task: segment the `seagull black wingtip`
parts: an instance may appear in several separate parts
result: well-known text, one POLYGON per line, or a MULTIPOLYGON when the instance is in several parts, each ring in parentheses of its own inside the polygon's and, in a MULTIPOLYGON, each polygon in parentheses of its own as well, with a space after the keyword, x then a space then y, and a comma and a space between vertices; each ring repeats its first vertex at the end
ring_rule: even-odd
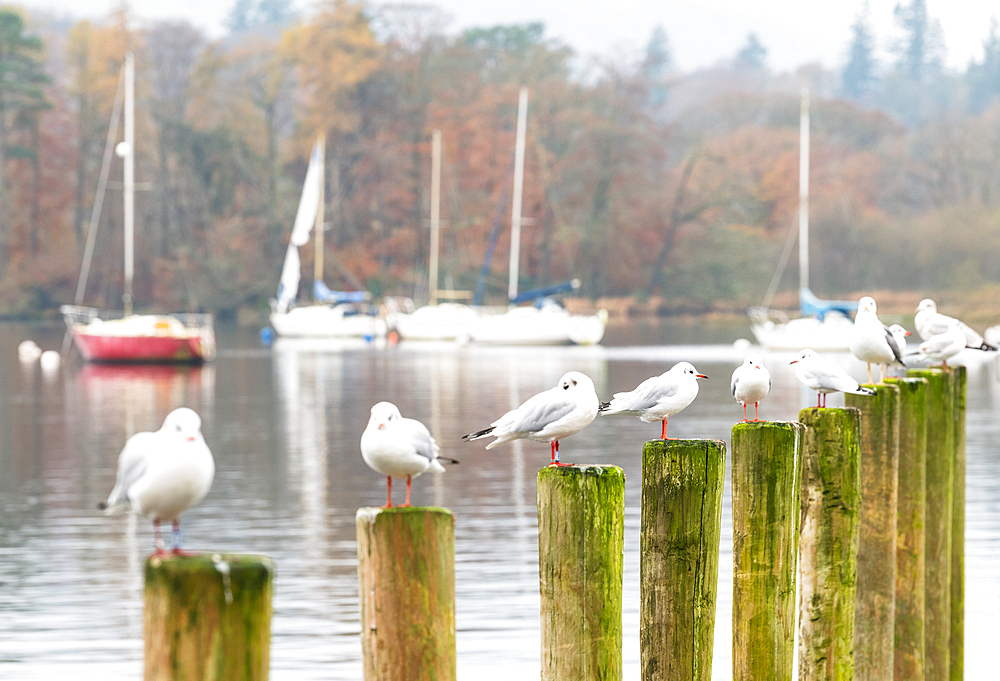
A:
POLYGON ((485 436, 493 432, 494 428, 495 427, 491 427, 472 433, 462 436, 462 441, 470 441, 475 439, 481 437, 485 436))

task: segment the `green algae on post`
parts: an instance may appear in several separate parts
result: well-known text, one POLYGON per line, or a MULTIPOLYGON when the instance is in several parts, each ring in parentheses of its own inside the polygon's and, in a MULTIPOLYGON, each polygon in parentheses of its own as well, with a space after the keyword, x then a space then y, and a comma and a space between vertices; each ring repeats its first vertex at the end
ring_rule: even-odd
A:
POLYGON ((640 634, 641 678, 645 681, 707 681, 711 679, 716 607, 723 485, 725 474, 725 442, 713 440, 655 440, 646 443, 643 449, 643 466, 640 553, 640 634))
POLYGON ((541 677, 543 681, 619 681, 622 677, 622 614, 624 527, 624 473, 620 467, 597 465, 572 465, 542 468, 537 477, 541 630, 541 677))

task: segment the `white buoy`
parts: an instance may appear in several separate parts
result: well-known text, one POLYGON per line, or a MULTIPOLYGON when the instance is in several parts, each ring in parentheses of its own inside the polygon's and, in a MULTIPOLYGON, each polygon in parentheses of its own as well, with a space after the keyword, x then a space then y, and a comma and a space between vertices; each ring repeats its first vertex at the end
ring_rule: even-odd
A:
POLYGON ((23 362, 33 362, 39 359, 42 354, 42 352, 38 345, 32 340, 24 340, 18 346, 18 352, 19 360, 23 362))
POLYGON ((40 365, 43 372, 54 372, 59 366, 61 362, 61 357, 58 351, 52 350, 41 352, 40 359, 40 365))
POLYGON ((734 350, 742 353, 748 351, 752 347, 752 343, 747 339, 743 338, 739 338, 733 342, 733 346, 734 350))

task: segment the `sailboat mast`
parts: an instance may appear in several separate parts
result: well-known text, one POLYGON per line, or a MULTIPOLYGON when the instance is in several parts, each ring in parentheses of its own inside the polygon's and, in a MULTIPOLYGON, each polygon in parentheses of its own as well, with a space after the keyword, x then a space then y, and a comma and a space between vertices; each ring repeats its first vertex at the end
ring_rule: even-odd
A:
POLYGON ((441 151, 441 130, 434 129, 432 135, 432 167, 431 190, 430 223, 430 241, 429 284, 429 305, 437 304, 439 271, 440 195, 441 151))
POLYGON ((799 255, 800 277, 800 290, 809 289, 809 237, 808 222, 810 131, 809 106, 809 90, 802 87, 801 94, 800 128, 799 217, 799 255))
POLYGON ((316 296, 315 282, 323 282, 324 260, 324 219, 325 213, 324 209, 325 177, 325 133, 321 133, 316 143, 319 151, 319 199, 315 218, 314 235, 315 254, 314 261, 314 300, 316 296))
POLYGON ((512 217, 512 227, 510 253, 510 267, 508 297, 512 301, 517 295, 518 289, 520 233, 522 221, 522 195, 523 183, 528 92, 527 88, 522 87, 519 94, 518 117, 516 133, 515 160, 515 170, 513 186, 512 217))
POLYGON ((124 200, 124 288, 123 297, 125 315, 132 315, 134 266, 134 98, 134 60, 132 52, 127 52, 125 59, 124 138, 124 152, 123 156, 124 166, 123 188, 124 200))

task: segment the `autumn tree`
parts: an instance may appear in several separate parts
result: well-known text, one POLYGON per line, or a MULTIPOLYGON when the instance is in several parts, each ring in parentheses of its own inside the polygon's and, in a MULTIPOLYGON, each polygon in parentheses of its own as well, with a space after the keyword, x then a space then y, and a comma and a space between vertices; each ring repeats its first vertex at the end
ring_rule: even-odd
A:
POLYGON ((19 146, 15 149, 10 146, 11 125, 37 125, 37 113, 48 105, 41 86, 49 82, 42 61, 43 42, 36 36, 25 35, 24 18, 16 11, 0 9, 0 273, 6 265, 8 254, 7 249, 9 192, 6 179, 7 159, 12 153, 32 156, 37 153, 37 146, 19 146))

